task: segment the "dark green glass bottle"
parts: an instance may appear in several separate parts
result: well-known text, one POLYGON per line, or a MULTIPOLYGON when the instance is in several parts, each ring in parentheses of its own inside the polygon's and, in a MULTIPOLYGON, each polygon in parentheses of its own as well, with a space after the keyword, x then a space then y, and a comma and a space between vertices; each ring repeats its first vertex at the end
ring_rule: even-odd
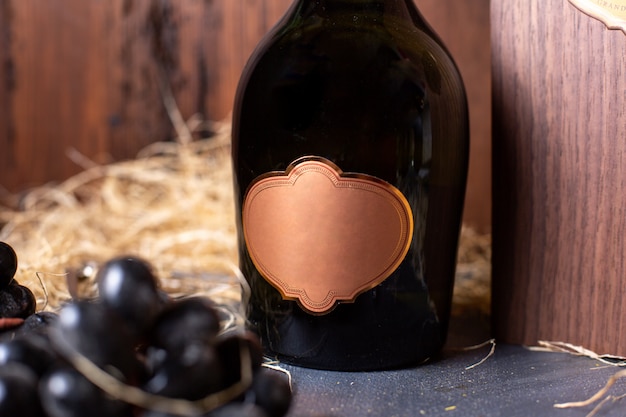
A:
POLYGON ((245 297, 249 326, 259 334, 267 354, 287 363, 314 368, 338 370, 373 370, 412 366, 438 354, 446 339, 468 166, 468 114, 463 82, 451 57, 410 0, 295 0, 286 15, 260 43, 244 70, 237 93, 233 114, 232 149, 239 244, 240 266, 252 290, 245 297))

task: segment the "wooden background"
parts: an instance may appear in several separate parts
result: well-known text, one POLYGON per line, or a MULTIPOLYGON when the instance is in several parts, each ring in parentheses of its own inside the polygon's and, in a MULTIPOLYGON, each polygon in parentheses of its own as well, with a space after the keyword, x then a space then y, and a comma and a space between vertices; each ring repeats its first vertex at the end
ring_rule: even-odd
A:
MULTIPOLYGON (((494 332, 501 341, 534 344, 540 339, 569 341, 598 351, 626 355, 625 307, 626 273, 626 34, 610 29, 561 0, 415 0, 422 11, 446 43, 460 66, 468 92, 472 130, 470 172, 465 221, 487 232, 491 228, 492 110, 493 106, 493 302, 494 332)), ((171 86, 184 118, 197 114, 208 121, 228 118, 239 73, 255 44, 286 9, 292 0, 1 0, 0 5, 0 190, 17 191, 49 181, 66 178, 82 169, 66 156, 70 148, 100 163, 132 157, 150 142, 172 139, 173 130, 165 112, 157 83, 161 73, 171 86)))
POLYGON ((620 31, 608 30, 602 23, 587 16, 563 0, 492 0, 491 10, 493 63, 493 202, 493 313, 495 334, 501 341, 534 345, 539 340, 565 341, 584 346, 599 353, 626 355, 626 137, 626 34, 620 31))
MULTIPOLYGON (((196 113, 206 120, 221 121, 229 116, 236 86, 242 67, 259 39, 287 9, 292 0, 11 0, 1 0, 0 5, 0 190, 15 192, 50 181, 61 180, 83 169, 66 156, 70 148, 99 163, 130 158, 150 142, 172 139, 174 132, 165 112, 158 84, 161 75, 170 84, 183 116, 187 119, 196 113)), ((472 112, 472 155, 466 219, 479 228, 490 229, 490 108, 488 0, 461 1, 419 0, 418 5, 447 43, 458 62, 466 81, 472 112)))

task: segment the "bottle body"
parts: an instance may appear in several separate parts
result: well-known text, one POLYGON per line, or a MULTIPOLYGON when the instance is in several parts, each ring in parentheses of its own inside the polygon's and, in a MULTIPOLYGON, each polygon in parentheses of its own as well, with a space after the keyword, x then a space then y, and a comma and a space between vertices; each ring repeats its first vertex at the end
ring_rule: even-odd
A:
POLYGON ((444 342, 450 306, 467 171, 468 143, 467 107, 462 81, 451 58, 423 22, 410 0, 328 0, 295 2, 285 18, 257 48, 242 76, 233 113, 233 162, 239 241, 240 268, 252 288, 247 303, 249 325, 258 333, 268 354, 290 364, 326 369, 349 370, 387 369, 415 364, 436 354, 444 342), (298 196, 291 189, 285 194, 268 194, 278 184, 300 184, 298 196), (356 281, 376 268, 381 269, 358 284, 349 283, 342 297, 343 280, 356 281), (322 294, 312 302, 307 296, 319 289, 322 294), (379 220, 380 213, 391 213, 386 220, 379 220), (260 227, 265 217, 270 226, 260 227))

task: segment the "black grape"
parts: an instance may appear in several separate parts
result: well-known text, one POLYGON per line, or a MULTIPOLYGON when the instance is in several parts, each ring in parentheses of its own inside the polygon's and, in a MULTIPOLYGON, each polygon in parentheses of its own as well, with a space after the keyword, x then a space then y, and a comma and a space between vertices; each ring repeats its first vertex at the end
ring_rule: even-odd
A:
POLYGON ((10 417, 14 416, 25 417, 45 417, 40 404, 37 391, 37 376, 27 367, 17 363, 5 364, 0 367, 0 416, 5 416, 10 417))
POLYGON ((32 314, 26 318, 23 324, 15 330, 15 336, 24 336, 36 334, 38 335, 47 336, 50 326, 58 320, 58 314, 53 312, 43 311, 32 314))
POLYGON ((253 333, 246 331, 241 333, 235 333, 223 336, 216 345, 216 349, 224 370, 223 379, 223 388, 233 385, 241 379, 241 354, 247 354, 251 362, 252 373, 258 371, 263 363, 263 351, 259 340, 253 333))
POLYGON ((0 367, 14 363, 18 363, 27 367, 38 376, 41 376, 56 365, 62 361, 54 352, 47 341, 42 336, 32 336, 30 337, 18 337, 10 341, 0 342, 0 367))
POLYGON ((132 417, 132 407, 125 403, 111 398, 74 369, 68 368, 60 368, 46 375, 41 381, 39 391, 42 404, 49 417, 132 417))
POLYGON ((265 369, 261 369, 255 376, 251 390, 254 394, 254 403, 266 411, 269 417, 281 417, 286 414, 290 406, 292 398, 291 390, 287 376, 276 371, 265 369))
POLYGON ((136 341, 124 322, 116 315, 97 302, 78 301, 67 305, 60 311, 58 321, 53 325, 58 331, 59 339, 57 343, 62 341, 100 367, 109 371, 113 369, 120 373, 117 378, 127 381, 138 381, 144 377, 145 370, 136 355, 134 349, 136 341))
POLYGON ((126 320, 138 333, 143 334, 159 312, 163 303, 161 294, 158 289, 157 282, 151 264, 139 258, 131 256, 125 256, 112 259, 105 263, 99 271, 96 277, 100 299, 104 305, 114 311, 126 320))
POLYGON ((259 407, 254 404, 244 403, 229 403, 208 414, 206 417, 270 417, 263 409, 259 407))
POLYGON ((219 390, 222 372, 222 368, 215 351, 212 346, 199 343, 190 343, 180 352, 169 354, 160 365, 152 377, 144 387, 146 391, 163 396, 175 398, 182 398, 190 400, 198 400, 219 390))
POLYGON ((6 288, 13 279, 16 272, 18 263, 17 256, 13 248, 8 244, 4 242, 0 242, 0 290, 6 288))
POLYGON ((36 312, 36 300, 34 295, 30 289, 24 286, 20 285, 14 280, 0 291, 0 317, 7 318, 21 318, 25 319, 36 312))
POLYGON ((191 342, 211 343, 216 336, 220 328, 220 321, 213 302, 205 297, 191 297, 176 301, 167 306, 157 318, 150 339, 152 345, 171 351, 179 350, 191 342))

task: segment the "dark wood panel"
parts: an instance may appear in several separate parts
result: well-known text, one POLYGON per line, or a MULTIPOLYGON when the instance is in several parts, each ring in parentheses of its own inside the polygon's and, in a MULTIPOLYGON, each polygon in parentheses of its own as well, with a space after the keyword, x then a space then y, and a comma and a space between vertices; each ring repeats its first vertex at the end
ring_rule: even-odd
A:
POLYGON ((221 120, 230 113, 235 85, 244 62, 259 39, 287 8, 291 0, 257 1, 209 1, 195 0, 175 1, 125 0, 96 1, 74 0, 5 0, 0 8, 1 76, 0 103, 2 107, 0 122, 0 142, 3 148, 0 171, 0 185, 13 191, 52 180, 61 180, 81 170, 65 154, 70 147, 99 162, 128 158, 151 142, 169 139, 174 135, 159 93, 159 81, 164 79, 171 85, 184 117, 198 113, 208 120, 221 120))
POLYGON ((0 193, 2 190, 2 185, 6 186, 8 176, 12 176, 15 171, 15 166, 12 149, 14 148, 15 134, 13 128, 12 113, 12 109, 9 98, 13 87, 13 63, 9 51, 9 47, 11 43, 11 33, 10 26, 5 23, 12 21, 12 12, 11 2, 0 2, 0 193))
MULTIPOLYGON (((174 134, 159 93, 159 79, 168 80, 184 118, 197 114, 207 120, 222 120, 230 115, 238 78, 248 57, 260 39, 288 8, 293 0, 163 0, 45 0, 4 0, 0 7, 0 142, 4 152, 0 154, 0 186, 14 191, 53 180, 61 180, 83 169, 68 159, 66 152, 71 148, 98 162, 130 158, 150 142, 172 139, 174 134)), ((490 190, 489 185, 489 44, 488 1, 462 2, 420 0, 418 5, 457 58, 467 86, 471 109, 472 135, 471 165, 465 218, 482 229, 489 229, 490 190)))
POLYGON ((139 148, 155 140, 165 139, 169 134, 156 82, 156 65, 159 58, 151 41, 156 27, 150 20, 148 3, 113 1, 51 0, 46 2, 26 1, 6 2, 12 10, 10 17, 2 23, 10 33, 10 42, 7 53, 13 69, 12 88, 3 99, 7 106, 13 138, 5 156, 14 161, 13 169, 3 175, 3 185, 11 189, 64 178, 80 169, 67 158, 66 153, 70 147, 89 157, 104 163, 109 157, 115 159, 129 156, 139 148))
POLYGON ((540 339, 557 340, 583 345, 599 352, 626 355, 626 332, 623 325, 626 310, 623 296, 626 292, 626 143, 626 38, 621 31, 612 31, 562 0, 492 0, 491 13, 493 29, 493 165, 494 181, 493 232, 494 326, 497 337, 506 342, 534 344, 540 339))

